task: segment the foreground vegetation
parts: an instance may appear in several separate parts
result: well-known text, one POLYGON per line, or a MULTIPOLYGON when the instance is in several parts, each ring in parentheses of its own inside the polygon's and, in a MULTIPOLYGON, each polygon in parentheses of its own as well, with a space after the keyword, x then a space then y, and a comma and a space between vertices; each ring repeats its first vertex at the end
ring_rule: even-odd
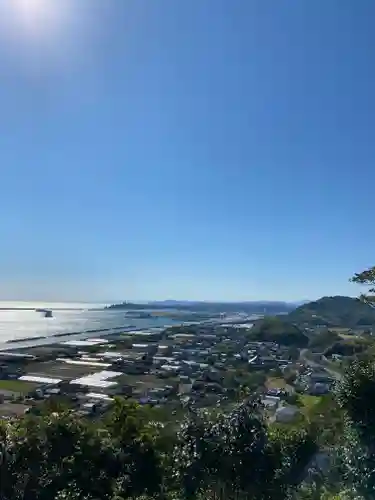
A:
POLYGON ((191 410, 178 426, 165 425, 162 414, 152 408, 121 399, 116 400, 111 412, 100 420, 91 420, 78 417, 67 409, 57 406, 47 408, 39 415, 27 415, 11 422, 4 422, 0 428, 1 453, 0 458, 0 498, 8 500, 87 499, 163 498, 258 499, 323 498, 335 495, 354 495, 358 498, 371 499, 375 497, 375 404, 373 396, 375 392, 375 364, 363 361, 353 363, 338 386, 334 395, 323 397, 301 396, 298 403, 303 405, 303 418, 293 425, 275 424, 265 420, 260 404, 252 399, 235 406, 231 411, 210 413, 191 410), (326 454, 330 461, 329 471, 312 468, 317 451, 326 454))

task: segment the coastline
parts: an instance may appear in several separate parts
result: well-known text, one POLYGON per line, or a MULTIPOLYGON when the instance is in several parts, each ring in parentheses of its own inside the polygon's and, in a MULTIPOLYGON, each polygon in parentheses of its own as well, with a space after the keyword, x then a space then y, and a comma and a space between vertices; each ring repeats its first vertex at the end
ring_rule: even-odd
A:
MULTIPOLYGON (((63 312, 63 317, 54 316, 54 321, 46 319, 47 329, 40 328, 40 324, 34 326, 33 322, 23 333, 19 330, 18 335, 11 336, 13 316, 9 325, 9 331, 6 320, 2 325, 0 320, 0 352, 31 348, 39 346, 56 345, 68 340, 83 340, 95 337, 104 337, 123 332, 148 330, 157 328, 162 329, 172 326, 204 323, 210 320, 201 318, 197 321, 174 315, 170 318, 168 313, 144 318, 126 318, 122 312, 118 313, 100 308, 95 310, 82 308, 83 304, 73 304, 62 304, 55 304, 53 312, 63 312), (71 321, 64 323, 64 317, 67 312, 69 320, 71 316, 70 311, 77 312, 80 320, 84 323, 73 325, 71 321), (3 330, 4 339, 1 334, 3 330)), ((29 311, 36 311, 35 306, 47 307, 47 304, 26 303, 5 303, 0 301, 0 313, 8 312, 12 314, 18 311, 22 313, 26 311, 25 324, 29 323, 29 311)), ((239 320, 237 316, 226 318, 230 323, 239 320)), ((17 315, 15 321, 22 325, 24 321, 22 317, 18 320, 17 315)), ((217 318, 211 320, 222 321, 217 318)))
MULTIPOLYGON (((102 337, 121 332, 138 331, 147 330, 147 327, 134 327, 127 325, 125 325, 120 327, 108 328, 93 330, 69 333, 63 333, 42 337, 41 336, 10 340, 0 344, 0 352, 36 347, 38 346, 58 344, 66 340, 85 340, 93 337, 97 337, 99 333, 102 337)), ((165 325, 159 328, 166 328, 171 325, 165 325)), ((151 326, 150 325, 149 329, 156 328, 151 326)))
POLYGON ((0 351, 9 351, 17 349, 26 349, 36 346, 57 344, 67 340, 83 340, 87 338, 109 335, 130 330, 137 331, 158 327, 164 327, 176 324, 176 322, 167 318, 126 318, 123 314, 104 310, 104 304, 73 303, 21 302, 0 301, 0 351), (52 318, 41 318, 37 313, 39 309, 49 309, 54 313, 52 318))

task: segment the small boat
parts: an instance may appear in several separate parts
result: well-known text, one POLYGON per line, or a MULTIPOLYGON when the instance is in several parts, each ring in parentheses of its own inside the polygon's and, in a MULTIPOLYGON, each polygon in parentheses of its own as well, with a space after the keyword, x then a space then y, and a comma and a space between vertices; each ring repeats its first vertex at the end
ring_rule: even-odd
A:
POLYGON ((34 311, 41 313, 42 313, 45 318, 51 318, 53 317, 52 310, 48 309, 41 309, 39 308, 34 311))

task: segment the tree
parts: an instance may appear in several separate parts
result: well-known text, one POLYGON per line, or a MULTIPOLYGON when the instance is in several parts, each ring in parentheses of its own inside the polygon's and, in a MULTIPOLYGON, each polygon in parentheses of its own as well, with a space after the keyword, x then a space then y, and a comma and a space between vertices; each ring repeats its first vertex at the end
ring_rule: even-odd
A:
POLYGON ((341 296, 334 296, 330 297, 323 297, 318 300, 304 304, 285 316, 285 320, 293 323, 297 325, 312 327, 318 326, 350 328, 375 324, 375 311, 365 303, 356 298, 341 296))
POLYGON ((157 410, 146 405, 142 406, 133 401, 128 401, 121 398, 116 398, 113 408, 106 421, 106 425, 110 432, 115 444, 120 448, 122 456, 127 458, 127 475, 126 496, 138 496, 142 494, 155 495, 160 493, 163 488, 164 470, 169 470, 169 454, 172 449, 174 441, 165 430, 164 424, 159 421, 161 415, 157 410))
POLYGON ((349 367, 337 387, 337 401, 346 414, 343 436, 343 443, 339 450, 339 458, 344 480, 352 485, 363 498, 371 500, 375 498, 375 403, 374 399, 375 387, 375 368, 374 361, 364 360, 360 361, 356 360, 349 367))
POLYGON ((156 438, 159 434, 151 432, 152 427, 151 422, 145 425, 143 415, 137 420, 137 408, 130 405, 128 417, 122 426, 114 417, 111 425, 95 424, 84 418, 80 418, 70 412, 36 416, 26 416, 14 422, 7 423, 3 428, 1 436, 1 467, 0 498, 12 500, 48 500, 52 498, 85 499, 107 499, 135 497, 144 494, 157 495, 161 491, 162 479, 161 454, 157 448, 156 438))
POLYGON ((369 305, 374 306, 375 302, 375 266, 358 273, 354 274, 350 281, 358 284, 363 285, 370 287, 366 294, 361 294, 360 299, 369 305))
POLYGON ((265 317, 264 319, 257 321, 247 335, 248 340, 266 341, 273 342, 290 347, 300 347, 302 348, 307 346, 309 339, 299 327, 283 318, 275 316, 277 317, 265 317))
POLYGON ((320 352, 322 352, 333 345, 336 342, 340 342, 341 338, 336 332, 332 331, 327 328, 315 334, 310 338, 309 345, 309 349, 320 352))
POLYGON ((344 375, 342 380, 338 386, 337 395, 337 399, 340 405, 346 412, 351 424, 356 428, 365 441, 375 440, 375 365, 373 361, 364 360, 360 361, 356 360, 349 366, 344 375))
MULTIPOLYGON (((367 500, 375 500, 375 403, 374 399, 375 387, 375 366, 373 357, 364 356, 362 360, 355 357, 353 362, 348 366, 340 382, 336 385, 335 398, 343 413, 342 438, 336 445, 338 470, 348 491, 367 500)), ((367 293, 360 296, 363 302, 374 307, 375 301, 375 267, 354 275, 350 281, 370 287, 367 293)))
POLYGON ((212 420, 207 413, 191 413, 178 431, 178 439, 174 452, 174 470, 175 478, 185 498, 194 498, 200 495, 217 499, 237 498, 250 499, 285 499, 292 490, 296 489, 302 478, 304 470, 316 450, 314 438, 306 433, 283 433, 279 431, 270 434, 267 426, 260 413, 258 404, 254 402, 238 405, 230 414, 220 413, 212 420))
POLYGON ((54 498, 70 484, 79 484, 79 498, 94 497, 106 498, 111 490, 113 469, 118 471, 118 456, 112 448, 110 440, 102 438, 97 429, 84 420, 67 413, 63 414, 52 413, 48 416, 29 416, 6 425, 3 441, 8 458, 2 467, 1 498, 40 500, 54 498))

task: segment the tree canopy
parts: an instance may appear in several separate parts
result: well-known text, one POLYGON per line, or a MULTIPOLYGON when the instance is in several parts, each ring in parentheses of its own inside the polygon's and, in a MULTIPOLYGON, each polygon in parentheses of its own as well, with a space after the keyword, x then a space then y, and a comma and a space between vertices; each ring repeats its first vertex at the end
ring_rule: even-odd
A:
POLYGON ((351 279, 352 282, 361 285, 368 287, 367 293, 360 294, 360 299, 367 305, 373 306, 375 302, 375 266, 374 266, 354 275, 351 279))
POLYGON ((17 420, 4 423, 0 429, 0 498, 6 500, 47 500, 58 498, 86 500, 117 500, 142 497, 165 498, 169 495, 175 498, 196 498, 202 495, 214 498, 286 499, 291 492, 297 490, 304 475, 304 471, 316 450, 314 435, 305 430, 282 432, 271 431, 263 417, 260 405, 255 401, 238 404, 229 413, 219 412, 214 416, 204 412, 190 411, 174 435, 167 435, 163 425, 153 419, 153 411, 123 400, 117 400, 112 412, 103 420, 96 422, 81 418, 70 412, 43 414, 36 416, 27 415, 17 420))
POLYGON ((362 301, 356 298, 341 296, 334 296, 332 297, 324 297, 316 301, 310 302, 299 307, 286 316, 287 320, 299 325, 314 326, 320 325, 334 327, 346 327, 350 328, 371 325, 375 325, 375 310, 362 301))
POLYGON ((311 336, 308 347, 312 350, 322 352, 333 345, 336 342, 340 342, 341 338, 337 333, 328 329, 325 329, 311 336))
POLYGON ((289 346, 306 347, 308 343, 308 337, 302 332, 300 328, 283 318, 277 316, 275 317, 266 317, 262 320, 258 321, 249 332, 248 337, 251 340, 275 342, 279 344, 289 346))

